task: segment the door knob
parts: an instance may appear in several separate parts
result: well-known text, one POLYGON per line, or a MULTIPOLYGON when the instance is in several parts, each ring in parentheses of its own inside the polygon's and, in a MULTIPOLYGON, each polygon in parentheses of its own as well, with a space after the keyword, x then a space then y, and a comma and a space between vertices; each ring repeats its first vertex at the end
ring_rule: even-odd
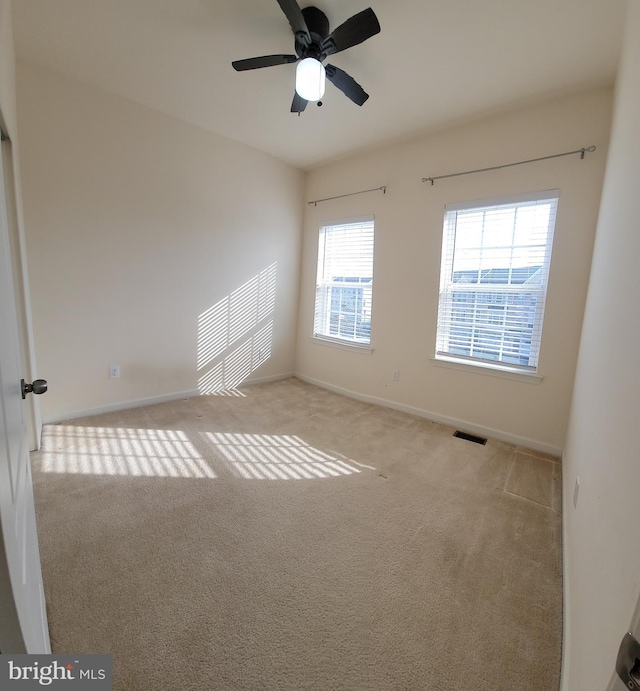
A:
POLYGON ((43 394, 48 391, 48 386, 47 381, 42 379, 38 379, 34 380, 32 384, 27 384, 23 378, 21 381, 22 398, 25 399, 28 393, 33 393, 37 395, 43 394))
POLYGON ((640 689, 640 644, 631 633, 627 633, 623 639, 620 647, 616 664, 616 670, 620 678, 630 690, 640 689))

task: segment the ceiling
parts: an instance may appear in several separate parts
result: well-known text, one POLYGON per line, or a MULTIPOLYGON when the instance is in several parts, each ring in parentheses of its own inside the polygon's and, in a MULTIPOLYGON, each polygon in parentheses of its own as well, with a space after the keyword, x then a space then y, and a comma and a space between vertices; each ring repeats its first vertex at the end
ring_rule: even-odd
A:
MULTIPOLYGON (((269 153, 300 168, 310 169, 331 159, 442 128, 508 108, 614 82, 624 22, 625 0, 394 0, 317 0, 317 5, 327 14, 332 29, 368 6, 374 7, 382 28, 380 34, 329 59, 352 75, 371 96, 362 108, 355 105, 329 83, 321 108, 311 104, 300 117, 289 112, 294 90, 295 64, 237 73, 231 68, 231 60, 270 54, 294 52, 291 29, 276 0, 12 0, 14 36, 18 58, 57 71, 269 153)), ((301 0, 302 7, 313 0, 301 0)))

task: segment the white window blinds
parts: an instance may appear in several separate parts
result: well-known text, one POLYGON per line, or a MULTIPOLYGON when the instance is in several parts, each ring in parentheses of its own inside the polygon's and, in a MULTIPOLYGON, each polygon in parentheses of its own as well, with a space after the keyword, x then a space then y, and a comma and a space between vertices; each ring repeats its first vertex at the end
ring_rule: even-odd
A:
POLYGON ((540 348, 544 309, 558 197, 556 190, 536 194, 498 200, 492 203, 447 205, 445 211, 437 333, 436 357, 486 363, 511 370, 536 371, 540 348))
POLYGON ((355 345, 365 346, 370 344, 373 274, 374 222, 372 217, 366 219, 325 225, 320 228, 319 236, 314 328, 314 336, 355 345))

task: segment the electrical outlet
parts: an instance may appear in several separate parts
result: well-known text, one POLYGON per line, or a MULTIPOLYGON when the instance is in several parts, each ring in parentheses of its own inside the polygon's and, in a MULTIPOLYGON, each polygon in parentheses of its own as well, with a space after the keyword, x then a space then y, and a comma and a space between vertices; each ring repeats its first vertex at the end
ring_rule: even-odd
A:
POLYGON ((116 379, 120 377, 120 366, 118 365, 110 365, 109 368, 109 378, 112 379, 116 379))
POLYGON ((573 502, 574 508, 577 508, 578 497, 579 493, 580 485, 580 478, 576 477, 574 488, 573 498, 573 502))
POLYGON ((397 370, 393 370, 391 376, 392 381, 399 381, 399 370, 395 369, 397 370))

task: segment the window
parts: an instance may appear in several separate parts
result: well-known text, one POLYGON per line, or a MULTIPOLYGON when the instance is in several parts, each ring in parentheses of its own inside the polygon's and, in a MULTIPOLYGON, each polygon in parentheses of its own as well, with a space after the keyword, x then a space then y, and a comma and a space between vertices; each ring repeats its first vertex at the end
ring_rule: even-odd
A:
POLYGON ((373 217, 362 220, 334 223, 320 227, 319 238, 314 327, 314 336, 358 346, 369 346, 370 340, 373 276, 374 228, 373 217))
POLYGON ((530 195, 508 198, 489 203, 448 204, 445 210, 436 349, 436 359, 451 359, 524 372, 537 372, 544 309, 558 197, 557 190, 530 195))

